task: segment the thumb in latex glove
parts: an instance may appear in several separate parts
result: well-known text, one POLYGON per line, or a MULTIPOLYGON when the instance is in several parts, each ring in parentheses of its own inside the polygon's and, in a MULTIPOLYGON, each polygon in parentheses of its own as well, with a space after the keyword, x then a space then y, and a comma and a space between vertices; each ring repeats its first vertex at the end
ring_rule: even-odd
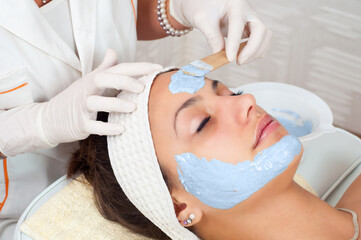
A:
POLYGON ((87 137, 91 134, 106 135, 116 135, 121 133, 125 130, 118 124, 96 121, 97 111, 111 112, 133 112, 136 108, 136 104, 132 102, 118 98, 102 96, 105 91, 110 89, 123 90, 138 93, 143 91, 144 85, 132 77, 149 74, 163 67, 157 64, 141 62, 135 63, 122 63, 117 65, 117 53, 113 50, 108 50, 104 59, 99 67, 84 77, 76 81, 63 91, 43 105, 38 122, 40 128, 46 141, 53 145, 65 142, 70 142, 83 139, 87 137))
POLYGON ((266 28, 262 21, 258 17, 250 5, 247 0, 170 0, 170 14, 179 22, 184 26, 197 28, 203 33, 209 44, 213 52, 217 52, 225 48, 228 60, 232 61, 237 58, 237 64, 245 64, 259 57, 263 57, 269 48, 272 34, 270 30, 266 28), (237 55, 242 36, 249 37, 246 47, 237 55), (228 37, 226 47, 224 37, 228 37))

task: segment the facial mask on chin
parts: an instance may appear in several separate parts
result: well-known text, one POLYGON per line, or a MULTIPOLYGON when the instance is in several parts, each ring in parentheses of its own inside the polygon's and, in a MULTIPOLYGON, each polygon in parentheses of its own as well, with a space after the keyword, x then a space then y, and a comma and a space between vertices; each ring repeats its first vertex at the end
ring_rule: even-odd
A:
POLYGON ((278 142, 257 154, 253 161, 246 161, 237 163, 236 165, 213 159, 209 161, 202 157, 201 159, 191 153, 184 153, 176 156, 178 176, 181 182, 187 191, 198 198, 204 203, 211 207, 221 209, 229 209, 248 198, 285 170, 292 161, 296 155, 300 154, 301 148, 301 144, 297 137, 291 135, 287 135, 278 142))

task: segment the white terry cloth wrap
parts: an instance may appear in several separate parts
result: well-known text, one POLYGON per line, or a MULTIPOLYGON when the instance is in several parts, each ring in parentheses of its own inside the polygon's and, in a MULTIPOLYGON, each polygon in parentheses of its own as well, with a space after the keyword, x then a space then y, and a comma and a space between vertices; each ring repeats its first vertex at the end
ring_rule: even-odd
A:
POLYGON ((178 240, 195 240, 199 238, 184 227, 180 225, 175 214, 173 203, 169 192, 162 175, 156 156, 150 129, 148 114, 148 99, 152 83, 154 79, 159 73, 168 71, 176 68, 170 67, 138 79, 145 84, 145 88, 143 92, 139 94, 135 94, 123 91, 117 96, 137 103, 137 109, 132 113, 110 113, 108 121, 121 124, 125 127, 125 131, 121 135, 115 136, 108 136, 108 148, 110 161, 116 178, 129 200, 150 220, 171 238, 178 240))

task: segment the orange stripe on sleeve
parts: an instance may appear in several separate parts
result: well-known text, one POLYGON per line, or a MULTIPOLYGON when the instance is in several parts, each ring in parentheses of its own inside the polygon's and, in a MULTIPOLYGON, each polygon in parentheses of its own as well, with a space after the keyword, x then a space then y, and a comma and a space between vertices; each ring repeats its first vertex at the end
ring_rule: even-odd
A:
POLYGON ((27 85, 29 83, 26 83, 22 84, 19 86, 9 90, 2 92, 0 92, 0 94, 3 94, 11 92, 18 89, 27 85))
POLYGON ((137 20, 136 13, 134 5, 133 0, 131 0, 131 5, 132 3, 133 10, 135 21, 135 25, 137 25, 137 20))
POLYGON ((0 204, 0 213, 6 201, 8 196, 9 180, 7 168, 7 159, 3 159, 3 166, 5 182, 5 196, 3 200, 0 204))

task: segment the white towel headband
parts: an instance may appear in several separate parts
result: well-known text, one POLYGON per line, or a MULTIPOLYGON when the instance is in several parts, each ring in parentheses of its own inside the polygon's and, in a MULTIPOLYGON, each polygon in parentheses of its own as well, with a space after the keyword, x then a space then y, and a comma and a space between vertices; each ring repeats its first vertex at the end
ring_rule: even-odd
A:
POLYGON ((170 67, 138 79, 146 85, 144 91, 139 94, 134 94, 123 91, 118 96, 136 103, 137 107, 136 111, 132 113, 111 113, 108 120, 109 122, 122 124, 126 129, 123 134, 116 136, 107 136, 108 148, 110 161, 115 175, 118 182, 129 199, 138 209, 144 215, 171 238, 179 240, 194 240, 199 239, 195 235, 184 227, 180 225, 175 214, 173 203, 169 192, 162 175, 156 156, 150 129, 148 114, 148 100, 151 87, 154 79, 159 73, 166 72, 175 68, 170 67))

